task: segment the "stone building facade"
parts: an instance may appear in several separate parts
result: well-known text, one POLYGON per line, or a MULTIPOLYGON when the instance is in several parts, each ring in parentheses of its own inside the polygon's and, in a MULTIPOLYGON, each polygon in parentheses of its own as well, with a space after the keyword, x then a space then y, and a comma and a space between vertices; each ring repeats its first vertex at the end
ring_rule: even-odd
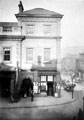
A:
POLYGON ((77 61, 77 67, 78 77, 81 79, 79 80, 83 80, 84 82, 84 53, 80 53, 78 58, 77 61))
POLYGON ((23 79, 23 76, 28 75, 33 76, 34 87, 34 91, 37 92, 45 91, 48 89, 52 89, 54 90, 51 90, 55 92, 54 88, 57 80, 56 77, 59 76, 59 72, 57 72, 57 61, 58 63, 60 59, 61 43, 61 31, 60 33, 61 27, 61 20, 63 16, 63 15, 60 14, 53 11, 51 11, 41 8, 35 8, 30 10, 24 11, 24 8, 21 1, 19 5, 19 13, 15 15, 17 19, 17 22, 0 22, 0 63, 14 68, 15 72, 17 70, 17 66, 20 70, 21 71, 26 71, 25 74, 26 75, 21 76, 23 73, 21 72, 20 74, 20 79, 23 79), (40 86, 40 91, 39 89, 40 86))

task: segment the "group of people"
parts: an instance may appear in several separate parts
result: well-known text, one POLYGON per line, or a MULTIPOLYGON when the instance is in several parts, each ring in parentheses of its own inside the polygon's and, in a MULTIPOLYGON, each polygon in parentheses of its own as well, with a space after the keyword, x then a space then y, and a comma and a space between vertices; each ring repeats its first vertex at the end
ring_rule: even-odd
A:
MULTIPOLYGON (((28 98, 26 97, 31 97, 31 101, 35 100, 34 99, 33 85, 33 83, 31 79, 32 78, 26 77, 22 80, 22 82, 21 87, 19 91, 18 92, 17 87, 16 85, 15 92, 13 91, 15 90, 11 90, 14 92, 11 92, 11 94, 10 98, 12 102, 18 101, 21 97, 28 98)), ((12 87, 11 89, 13 89, 12 87)), ((11 83, 12 83, 12 82, 11 81, 11 83)))
POLYGON ((33 84, 32 80, 28 77, 25 77, 22 82, 21 87, 20 93, 22 97, 27 98, 27 97, 31 97, 31 101, 33 101, 34 96, 33 89, 33 84))

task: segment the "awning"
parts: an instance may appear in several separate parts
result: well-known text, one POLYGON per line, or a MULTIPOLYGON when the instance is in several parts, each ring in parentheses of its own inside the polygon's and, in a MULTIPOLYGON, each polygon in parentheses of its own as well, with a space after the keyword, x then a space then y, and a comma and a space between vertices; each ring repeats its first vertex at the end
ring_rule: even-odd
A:
POLYGON ((44 66, 44 67, 40 65, 33 65, 31 69, 32 71, 37 70, 38 71, 40 70, 47 71, 45 70, 50 71, 57 71, 57 68, 56 67, 44 66))
POLYGON ((0 71, 16 71, 16 68, 12 66, 7 65, 4 63, 0 63, 0 71))
POLYGON ((49 67, 46 66, 42 67, 44 66, 37 65, 33 65, 31 69, 33 71, 38 71, 38 75, 56 75, 61 73, 58 71, 57 72, 57 68, 52 66, 52 67, 47 66, 49 67))

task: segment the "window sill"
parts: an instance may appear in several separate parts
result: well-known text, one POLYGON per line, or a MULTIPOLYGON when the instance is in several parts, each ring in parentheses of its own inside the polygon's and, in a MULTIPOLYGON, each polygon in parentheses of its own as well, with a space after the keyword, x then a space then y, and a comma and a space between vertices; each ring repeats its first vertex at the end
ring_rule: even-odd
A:
POLYGON ((11 61, 3 61, 3 63, 10 64, 13 62, 11 61))
POLYGON ((27 61, 24 63, 28 64, 29 63, 33 63, 33 61, 27 61))

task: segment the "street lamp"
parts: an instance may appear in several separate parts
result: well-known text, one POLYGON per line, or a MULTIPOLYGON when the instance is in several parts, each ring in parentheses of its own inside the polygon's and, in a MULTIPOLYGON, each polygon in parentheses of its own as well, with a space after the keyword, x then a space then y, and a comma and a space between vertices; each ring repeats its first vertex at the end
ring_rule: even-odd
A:
POLYGON ((72 100, 73 98, 73 76, 72 78, 72 100))
POLYGON ((82 99, 83 99, 83 114, 84 112, 84 95, 82 99))
POLYGON ((72 100, 73 98, 73 91, 74 93, 73 88, 74 90, 73 82, 73 78, 74 74, 71 75, 72 83, 72 100))

